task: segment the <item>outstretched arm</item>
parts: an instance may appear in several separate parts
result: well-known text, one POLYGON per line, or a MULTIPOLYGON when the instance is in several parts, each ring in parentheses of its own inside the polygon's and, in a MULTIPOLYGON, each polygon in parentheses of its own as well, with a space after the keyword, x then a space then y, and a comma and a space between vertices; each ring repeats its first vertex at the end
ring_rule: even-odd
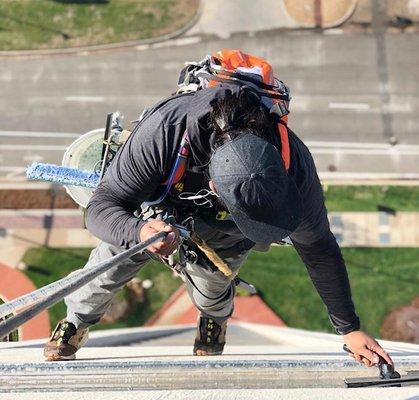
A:
POLYGON ((291 236, 294 245, 306 267, 315 287, 327 308, 330 319, 337 333, 343 335, 345 342, 353 352, 356 360, 370 366, 379 362, 376 353, 381 355, 388 363, 392 364, 391 359, 374 338, 360 330, 360 321, 355 311, 346 267, 339 247, 330 229, 321 186, 316 174, 314 179, 304 196, 306 214, 302 224, 291 236))

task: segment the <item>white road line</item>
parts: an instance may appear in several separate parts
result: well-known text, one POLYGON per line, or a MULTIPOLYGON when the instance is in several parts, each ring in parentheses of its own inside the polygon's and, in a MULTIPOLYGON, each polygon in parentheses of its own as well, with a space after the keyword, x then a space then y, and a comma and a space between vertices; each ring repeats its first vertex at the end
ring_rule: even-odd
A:
POLYGON ((310 148, 310 152, 313 154, 335 154, 358 155, 383 155, 387 156, 398 155, 419 155, 419 149, 417 150, 413 149, 409 150, 408 149, 404 150, 399 150, 394 148, 386 150, 384 149, 355 149, 333 148, 310 148))
POLYGON ((14 179, 19 178, 17 177, 22 176, 18 179, 26 179, 25 174, 26 176, 26 167, 0 167, 0 171, 2 171, 6 172, 6 174, 3 179, 8 179, 6 180, 14 179))
POLYGON ((172 47, 185 46, 195 44, 201 42, 201 37, 197 36, 190 36, 192 37, 187 37, 170 40, 152 44, 148 44, 140 45, 136 46, 136 50, 142 51, 150 49, 157 49, 161 48, 172 47))
POLYGON ((325 180, 329 180, 331 181, 340 179, 357 181, 358 180, 392 180, 397 179, 408 180, 419 179, 419 173, 374 173, 364 172, 366 173, 358 172, 323 172, 319 171, 319 175, 320 179, 325 180))
POLYGON ((82 135, 75 133, 48 132, 25 131, 0 131, 0 137, 42 137, 65 138, 76 138, 82 135))
POLYGON ((0 176, 0 190, 4 190, 25 189, 40 189, 38 190, 46 189, 50 189, 53 185, 54 184, 38 181, 34 182, 30 182, 25 179, 21 178, 15 179, 11 181, 4 180, 4 178, 0 176))
POLYGON ((328 106, 329 109, 342 109, 361 110, 368 110, 371 108, 370 104, 366 103, 360 103, 340 102, 330 102, 328 106))
POLYGON ((7 172, 18 171, 26 170, 26 167, 18 166, 0 166, 0 172, 7 172))
POLYGON ((387 143, 356 142, 332 141, 312 141, 308 140, 303 142, 309 147, 325 147, 348 148, 388 148, 390 145, 387 143))
POLYGON ((355 142, 325 141, 312 141, 308 140, 303 142, 309 147, 330 148, 335 148, 339 149, 344 148, 353 148, 366 149, 364 148, 373 149, 385 149, 412 150, 419 151, 419 145, 399 144, 395 145, 391 145, 387 143, 355 142))
POLYGON ((78 209, 21 209, 2 209, 0 212, 0 216, 42 216, 46 215, 67 216, 81 216, 84 214, 78 209))
POLYGON ((68 146, 48 145, 27 145, 3 144, 5 145, 0 145, 0 150, 18 150, 16 151, 23 150, 27 151, 25 150, 56 151, 63 151, 67 150, 68 146))
POLYGON ((69 96, 65 97, 65 100, 71 102, 101 102, 105 101, 105 97, 99 96, 69 96))
POLYGON ((325 29, 322 33, 325 35, 339 35, 343 34, 343 30, 338 28, 333 28, 335 29, 325 29))
POLYGON ((44 157, 40 156, 42 155, 35 154, 32 154, 24 156, 23 155, 22 159, 27 162, 39 162, 44 160, 44 157))

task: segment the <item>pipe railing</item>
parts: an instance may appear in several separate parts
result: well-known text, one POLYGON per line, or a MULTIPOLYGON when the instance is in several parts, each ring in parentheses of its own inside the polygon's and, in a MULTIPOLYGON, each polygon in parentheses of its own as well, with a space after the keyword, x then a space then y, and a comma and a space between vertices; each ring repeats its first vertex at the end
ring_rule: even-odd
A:
POLYGON ((30 319, 88 283, 98 276, 105 272, 116 265, 128 259, 134 255, 144 250, 155 242, 163 240, 167 236, 168 232, 159 232, 148 239, 108 259, 97 264, 71 273, 66 277, 2 305, 0 307, 0 318, 27 307, 18 314, 8 318, 4 321, 0 323, 0 341, 9 334, 30 319))

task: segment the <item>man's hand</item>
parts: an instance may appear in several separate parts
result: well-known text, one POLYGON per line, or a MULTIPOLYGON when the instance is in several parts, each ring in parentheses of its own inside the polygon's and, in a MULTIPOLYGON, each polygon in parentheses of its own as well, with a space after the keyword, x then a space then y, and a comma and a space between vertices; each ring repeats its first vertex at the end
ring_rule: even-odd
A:
POLYGON ((352 357, 357 361, 366 365, 366 366, 370 367, 378 363, 379 361, 377 354, 381 356, 387 363, 393 365, 393 362, 389 355, 384 350, 374 338, 362 331, 353 331, 343 336, 344 341, 349 348, 353 354, 348 354, 352 357))
POLYGON ((139 238, 141 242, 146 240, 155 234, 162 231, 168 232, 168 234, 164 240, 155 243, 147 248, 148 251, 164 256, 168 256, 176 250, 180 243, 179 238, 179 231, 172 226, 167 224, 160 220, 149 220, 142 226, 139 232, 139 238))

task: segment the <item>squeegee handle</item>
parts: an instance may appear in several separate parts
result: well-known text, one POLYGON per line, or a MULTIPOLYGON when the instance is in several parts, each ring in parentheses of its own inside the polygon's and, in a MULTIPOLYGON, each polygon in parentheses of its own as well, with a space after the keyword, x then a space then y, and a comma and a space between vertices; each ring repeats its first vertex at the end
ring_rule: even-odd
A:
MULTIPOLYGON (((383 364, 385 364, 390 365, 386 363, 386 362, 379 354, 375 353, 379 358, 379 360, 378 365, 383 364)), ((350 348, 345 344, 343 346, 343 350, 349 353, 350 354, 354 354, 350 348)))
MULTIPOLYGON (((393 366, 387 363, 379 354, 375 353, 379 358, 379 362, 378 362, 377 366, 379 370, 381 379, 391 379, 400 378, 400 374, 396 371, 395 371, 393 366)), ((354 354, 349 347, 345 344, 343 346, 343 350, 351 354, 354 354)))
MULTIPOLYGON (((390 365, 386 363, 386 362, 379 354, 375 353, 379 358, 379 361, 377 365, 384 364, 390 365)), ((349 353, 350 354, 354 354, 349 347, 345 344, 343 346, 343 350, 349 353)))

